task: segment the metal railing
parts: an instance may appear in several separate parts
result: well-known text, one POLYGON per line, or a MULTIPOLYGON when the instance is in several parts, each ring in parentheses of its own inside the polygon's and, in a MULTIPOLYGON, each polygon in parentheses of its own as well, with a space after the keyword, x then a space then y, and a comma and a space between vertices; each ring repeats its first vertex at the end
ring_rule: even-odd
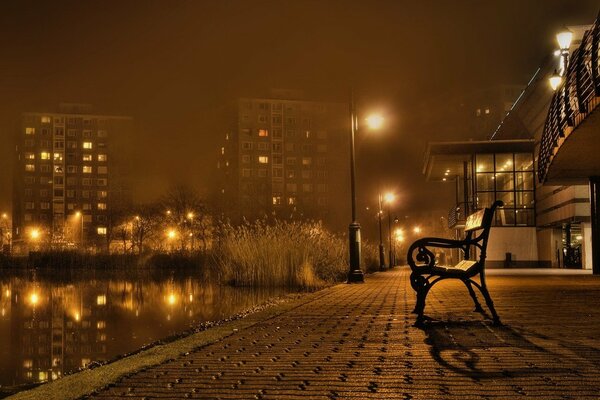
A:
POLYGON ((600 14, 594 24, 584 35, 581 44, 571 55, 564 77, 562 86, 557 89, 551 101, 544 127, 539 150, 538 161, 538 178, 541 183, 545 182, 550 165, 554 156, 562 144, 561 139, 566 137, 568 133, 577 127, 596 107, 600 101, 600 50, 599 46, 600 38, 600 14))

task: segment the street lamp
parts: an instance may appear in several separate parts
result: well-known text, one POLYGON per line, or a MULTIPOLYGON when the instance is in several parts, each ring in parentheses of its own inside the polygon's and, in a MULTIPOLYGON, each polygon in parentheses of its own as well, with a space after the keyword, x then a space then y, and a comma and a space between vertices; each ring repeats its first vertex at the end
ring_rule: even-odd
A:
POLYGON ((382 195, 380 192, 378 195, 378 202, 379 206, 378 213, 379 238, 379 255, 380 269, 381 271, 385 270, 385 260, 383 240, 382 227, 382 216, 383 212, 382 207, 382 195))
MULTIPOLYGON (((351 121, 350 134, 350 164, 351 186, 351 199, 352 221, 349 226, 349 269, 347 283, 357 283, 364 282, 364 274, 360 267, 361 251, 360 225, 356 218, 355 162, 355 136, 358 130, 358 120, 353 93, 350 99, 350 117, 351 121)), ((384 121, 381 117, 375 118, 367 117, 367 126, 380 127, 384 121)))
POLYGON ((551 87, 555 92, 561 84, 563 80, 562 76, 558 73, 556 69, 555 68, 554 72, 549 79, 549 82, 551 87))
POLYGON ((392 268, 394 265, 393 254, 392 245, 393 247, 392 238, 392 229, 391 214, 390 205, 394 202, 396 197, 394 193, 389 192, 385 194, 384 199, 388 206, 387 208, 388 216, 388 232, 389 254, 389 268, 392 268))

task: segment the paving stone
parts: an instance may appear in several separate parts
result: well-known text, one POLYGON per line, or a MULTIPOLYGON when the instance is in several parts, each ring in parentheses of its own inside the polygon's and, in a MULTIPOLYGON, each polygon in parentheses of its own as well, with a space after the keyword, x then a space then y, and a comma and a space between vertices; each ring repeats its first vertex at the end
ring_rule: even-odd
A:
POLYGON ((466 288, 459 282, 445 281, 436 286, 428 296, 426 313, 431 319, 424 328, 413 327, 414 317, 411 313, 415 297, 408 280, 408 269, 399 269, 369 276, 365 284, 340 285, 288 312, 256 324, 179 358, 124 378, 94 396, 105 400, 114 398, 157 399, 404 399, 598 399, 600 391, 600 278, 591 276, 488 276, 488 286, 504 325, 495 327, 487 317, 475 312, 466 288))

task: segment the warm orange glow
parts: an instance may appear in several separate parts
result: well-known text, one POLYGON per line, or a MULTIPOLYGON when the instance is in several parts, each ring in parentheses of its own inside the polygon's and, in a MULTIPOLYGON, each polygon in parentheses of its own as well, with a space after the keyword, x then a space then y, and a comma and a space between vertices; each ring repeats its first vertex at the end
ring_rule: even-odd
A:
POLYGON ((29 302, 33 305, 35 306, 36 305, 39 303, 39 297, 37 293, 32 293, 29 297, 29 302))
POLYGON ((417 226, 413 228, 413 232, 417 234, 421 233, 421 228, 417 226))
POLYGON ((387 203, 391 203, 394 202, 396 197, 394 193, 389 192, 384 195, 384 199, 387 203))
POLYGON ((188 212, 187 214, 187 218, 191 220, 192 219, 194 218, 194 213, 192 212, 188 212))
POLYGON ((171 229, 167 231, 167 237, 170 239, 174 239, 176 236, 176 231, 172 229, 171 229))
POLYGON ((384 122, 384 118, 380 115, 376 114, 372 114, 366 118, 366 122, 369 128, 372 129, 378 129, 382 127, 384 122))
POLYGON ((176 304, 177 300, 176 295, 172 293, 168 296, 167 300, 169 305, 173 305, 176 304))
POLYGON ((41 236, 41 232, 36 228, 32 228, 30 232, 30 237, 32 240, 36 240, 41 236))
POLYGON ((75 214, 75 216, 79 218, 80 216, 81 218, 81 214, 82 215, 80 211, 77 211, 75 214))
POLYGON ((3 219, 7 219, 8 217, 9 216, 5 213, 3 213, 2 216, 3 219))

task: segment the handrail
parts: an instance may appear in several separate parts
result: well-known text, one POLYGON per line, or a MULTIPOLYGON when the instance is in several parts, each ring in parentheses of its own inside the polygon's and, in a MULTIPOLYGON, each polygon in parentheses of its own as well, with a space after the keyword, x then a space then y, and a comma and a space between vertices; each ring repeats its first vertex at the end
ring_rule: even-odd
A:
POLYGON ((562 144, 561 140, 581 123, 598 104, 600 96, 600 48, 600 14, 591 29, 585 32, 580 46, 572 54, 565 75, 564 83, 554 94, 550 104, 541 139, 538 157, 538 178, 540 183, 544 183, 547 178, 548 171, 553 158, 562 144))

